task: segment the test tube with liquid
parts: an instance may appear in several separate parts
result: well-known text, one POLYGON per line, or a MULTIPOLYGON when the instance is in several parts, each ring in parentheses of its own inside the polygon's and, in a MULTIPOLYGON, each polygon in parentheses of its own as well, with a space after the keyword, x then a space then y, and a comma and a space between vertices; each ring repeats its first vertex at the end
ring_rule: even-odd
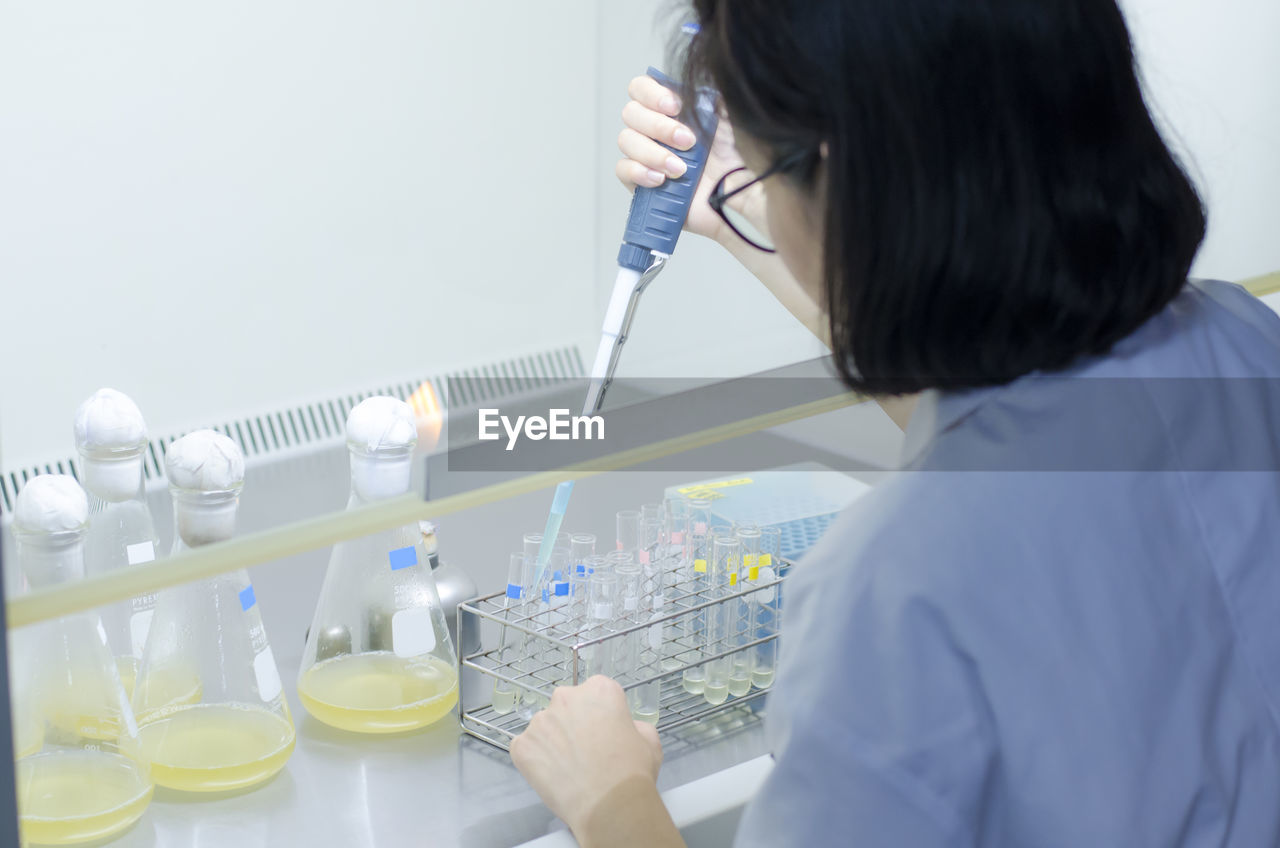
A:
MULTIPOLYGON (((620 562, 615 570, 618 580, 618 607, 615 611, 615 632, 627 629, 647 620, 642 609, 644 574, 640 565, 629 557, 625 562, 620 562)), ((618 682, 626 686, 639 679, 642 631, 636 631, 614 639, 614 666, 618 682)), ((636 689, 632 688, 628 692, 628 701, 634 717, 640 705, 636 689)))
MULTIPOLYGON (((506 592, 502 600, 504 620, 511 620, 518 617, 523 597, 523 587, 525 555, 521 552, 510 554, 506 592)), ((498 658, 500 665, 499 672, 509 677, 518 676, 517 663, 524 635, 514 628, 503 626, 500 633, 500 645, 498 658)), ((514 709, 517 698, 515 686, 501 679, 495 680, 491 704, 494 711, 500 715, 505 715, 514 709)))
MULTIPOLYGON (((708 585, 706 590, 707 600, 720 600, 729 596, 731 579, 735 584, 740 560, 740 543, 733 534, 724 533, 714 536, 712 544, 712 554, 708 569, 708 585)), ((726 652, 732 646, 730 640, 732 608, 730 603, 718 603, 706 609, 705 656, 712 656, 726 652)), ((723 703, 729 695, 729 679, 732 663, 730 656, 722 656, 707 662, 705 666, 704 698, 709 704, 716 705, 723 703)))
MULTIPOLYGON (((753 640, 777 633, 780 622, 780 595, 778 585, 752 593, 754 621, 752 630, 753 640)), ((769 583, 776 579, 781 563, 781 530, 776 527, 761 527, 760 534, 757 581, 761 583, 769 583)), ((774 678, 777 649, 777 638, 755 647, 751 678, 752 685, 759 689, 766 689, 771 686, 774 678)))
MULTIPOLYGON (((663 584, 663 605, 683 599, 686 553, 688 516, 686 499, 680 495, 664 499, 664 516, 662 536, 663 547, 661 569, 663 584)), ((664 655, 661 661, 663 670, 669 672, 681 666, 680 650, 673 650, 666 644, 664 635, 664 655)), ((679 641, 686 638, 683 621, 676 620, 674 628, 679 641)))
MULTIPOLYGON (((542 629, 545 623, 543 600, 543 588, 548 585, 549 574, 545 574, 540 584, 535 586, 537 560, 543 537, 542 533, 526 533, 523 538, 523 593, 520 618, 525 627, 536 631, 542 629)), ((520 667, 523 673, 532 677, 537 672, 544 668, 546 664, 542 656, 543 640, 523 633, 520 667)), ((529 718, 541 705, 542 696, 532 688, 525 688, 521 695, 521 715, 529 718)))
MULTIPOLYGON (((739 572, 730 576, 730 591, 738 592, 749 588, 752 582, 758 582, 760 529, 753 525, 744 525, 737 528, 736 535, 740 545, 739 572)), ((731 642, 737 646, 744 646, 755 638, 751 635, 755 629, 755 612, 756 604, 751 595, 731 600, 731 642)), ((736 697, 744 695, 750 690, 755 653, 749 649, 742 649, 732 655, 729 682, 729 693, 736 697)))
MULTIPOLYGON (((688 545, 687 570, 684 582, 692 607, 711 599, 708 594, 709 584, 708 578, 709 562, 712 557, 711 539, 709 535, 711 520, 711 500, 704 498, 690 498, 688 502, 688 545)), ((698 663, 702 659, 708 621, 706 610, 698 610, 683 617, 685 628, 684 636, 687 648, 681 658, 683 664, 698 663)), ((706 669, 699 663, 685 669, 682 676, 682 686, 689 694, 702 694, 705 685, 706 669)))

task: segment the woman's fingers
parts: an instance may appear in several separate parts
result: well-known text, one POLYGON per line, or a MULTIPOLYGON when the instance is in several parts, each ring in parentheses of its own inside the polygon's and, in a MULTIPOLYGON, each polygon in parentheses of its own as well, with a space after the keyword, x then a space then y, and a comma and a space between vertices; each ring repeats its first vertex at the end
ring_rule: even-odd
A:
POLYGON ((623 107, 622 116, 624 124, 644 136, 664 143, 680 150, 687 150, 695 144, 696 138, 690 129, 675 119, 653 110, 635 100, 631 100, 623 107))
POLYGON ((628 93, 631 99, 652 110, 670 116, 679 114, 681 104, 678 96, 652 78, 646 75, 641 75, 632 79, 628 86, 628 93))
POLYGON ((669 177, 680 177, 688 167, 681 159, 651 139, 631 128, 624 128, 618 135, 618 147, 627 159, 641 163, 651 170, 659 171, 669 177))
POLYGON ((618 160, 615 170, 616 175, 627 189, 633 189, 638 186, 655 187, 661 185, 665 178, 662 173, 648 168, 641 163, 628 159, 618 160))

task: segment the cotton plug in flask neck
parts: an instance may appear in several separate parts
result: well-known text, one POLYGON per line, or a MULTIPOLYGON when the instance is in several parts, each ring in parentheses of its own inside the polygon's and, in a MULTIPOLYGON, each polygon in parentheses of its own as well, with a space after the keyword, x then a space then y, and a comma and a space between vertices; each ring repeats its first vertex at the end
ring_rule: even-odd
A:
MULTIPOLYGON (((96 613, 81 613, 11 632, 13 730, 19 819, 23 843, 73 844, 104 841, 132 825, 143 813, 154 792, 145 759, 140 754, 136 724, 96 613)), ((48 587, 78 580, 83 574, 84 543, 89 504, 78 484, 70 477, 49 474, 31 480, 18 496, 13 526, 20 566, 33 587, 48 587)))
MULTIPOLYGON (((253 586, 244 569, 160 592, 133 697, 142 749, 150 763, 154 782, 174 790, 197 793, 243 790, 266 782, 284 767, 295 746, 294 728, 253 586)), ((195 431, 170 445, 165 460, 175 514, 175 553, 227 540, 234 535, 238 498, 244 482, 244 457, 230 439, 211 431, 195 431)))
MULTIPOLYGON (((419 526, 413 524, 335 545, 311 625, 298 678, 299 699, 317 720, 346 731, 366 733, 389 733, 418 729, 434 723, 452 712, 458 698, 456 658, 419 526)), ((410 406, 390 397, 373 397, 354 407, 346 422, 351 471, 349 509, 408 492, 417 429, 410 406)))

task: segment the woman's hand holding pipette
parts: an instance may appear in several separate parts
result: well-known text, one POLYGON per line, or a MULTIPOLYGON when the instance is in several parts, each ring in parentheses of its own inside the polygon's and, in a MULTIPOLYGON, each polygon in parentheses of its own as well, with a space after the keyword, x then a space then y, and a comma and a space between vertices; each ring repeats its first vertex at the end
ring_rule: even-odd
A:
MULTIPOLYGON (((618 138, 618 146, 624 156, 616 165, 616 176, 630 191, 639 186, 657 187, 668 177, 680 177, 684 172, 684 163, 661 145, 666 144, 681 151, 691 148, 696 140, 691 129, 677 120, 681 107, 679 97, 649 76, 643 75, 631 80, 628 91, 631 100, 623 107, 622 116, 625 126, 618 138)), ((706 202, 711 190, 726 172, 743 164, 734 145, 732 129, 722 116, 684 227, 686 231, 727 244, 732 233, 706 202)))
POLYGON ((555 688, 548 708, 536 714, 524 733, 512 740, 510 751, 513 762, 547 805, 571 829, 582 848, 596 846, 662 848, 684 845, 657 792, 656 780, 663 756, 655 727, 632 720, 624 691, 614 680, 596 675, 580 686, 555 688))
MULTIPOLYGON (((829 345, 829 331, 826 318, 813 296, 802 288, 779 256, 758 250, 737 236, 707 202, 710 192, 725 173, 744 164, 735 146, 732 128, 726 116, 722 116, 684 226, 686 231, 713 239, 724 247, 770 290, 782 305, 823 342, 829 345)), ((625 126, 617 140, 624 158, 618 161, 615 171, 619 180, 631 191, 638 186, 657 186, 669 177, 677 177, 684 172, 683 164, 658 142, 683 150, 692 146, 695 139, 690 129, 675 119, 681 109, 678 96, 645 74, 631 80, 628 90, 630 99, 621 112, 625 126)), ((766 230, 764 193, 759 186, 732 203, 759 229, 766 230)))

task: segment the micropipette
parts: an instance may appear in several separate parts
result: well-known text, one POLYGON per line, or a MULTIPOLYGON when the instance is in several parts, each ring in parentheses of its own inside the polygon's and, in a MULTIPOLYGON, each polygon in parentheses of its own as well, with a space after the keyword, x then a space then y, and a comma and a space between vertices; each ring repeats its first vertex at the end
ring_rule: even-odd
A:
MULTIPOLYGON (((690 208, 718 123, 714 93, 699 90, 696 107, 697 125, 693 129, 698 142, 686 152, 663 145, 686 164, 686 171, 680 178, 667 178, 659 187, 637 187, 634 193, 617 261, 618 270, 603 324, 600 341, 590 374, 583 415, 593 415, 601 409, 605 395, 612 381, 642 293, 662 269, 674 250, 690 208)), ((573 490, 574 480, 566 480, 557 485, 538 556, 535 583, 542 579, 573 490)), ((668 89, 677 90, 679 84, 651 66, 646 73, 668 89)))

